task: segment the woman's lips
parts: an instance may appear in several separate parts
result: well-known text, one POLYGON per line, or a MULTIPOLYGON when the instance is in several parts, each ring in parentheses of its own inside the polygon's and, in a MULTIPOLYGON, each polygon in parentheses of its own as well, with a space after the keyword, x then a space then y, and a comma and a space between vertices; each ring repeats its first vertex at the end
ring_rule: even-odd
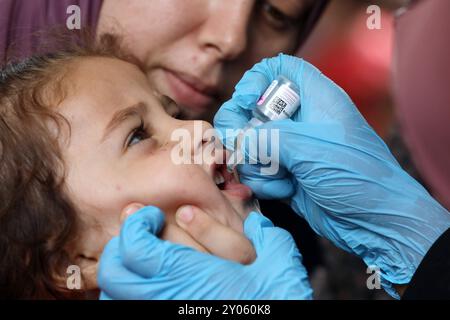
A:
POLYGON ((198 87, 202 86, 200 84, 196 84, 194 79, 166 69, 164 71, 168 84, 170 90, 174 99, 180 106, 189 108, 198 111, 205 111, 211 106, 215 99, 214 94, 207 92, 212 90, 208 88, 201 90, 198 87))

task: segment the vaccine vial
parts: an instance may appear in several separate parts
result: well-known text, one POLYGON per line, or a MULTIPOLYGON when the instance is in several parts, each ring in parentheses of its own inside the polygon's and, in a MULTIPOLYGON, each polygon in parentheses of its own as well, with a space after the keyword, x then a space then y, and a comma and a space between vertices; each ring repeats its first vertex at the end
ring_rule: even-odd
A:
POLYGON ((236 139, 235 144, 235 150, 229 158, 227 165, 227 169, 231 172, 242 161, 243 157, 240 151, 240 145, 242 138, 246 131, 257 126, 261 125, 266 122, 287 119, 291 117, 297 110, 300 106, 300 89, 296 84, 285 77, 280 75, 271 84, 257 102, 255 107, 252 112, 252 118, 242 132, 236 139))

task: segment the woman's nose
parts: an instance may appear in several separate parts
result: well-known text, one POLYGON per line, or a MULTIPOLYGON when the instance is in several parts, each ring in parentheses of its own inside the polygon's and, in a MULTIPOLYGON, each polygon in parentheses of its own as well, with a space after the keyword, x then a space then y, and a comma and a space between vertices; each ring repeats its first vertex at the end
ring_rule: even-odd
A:
POLYGON ((247 31, 251 15, 253 5, 253 1, 243 0, 231 0, 223 1, 210 1, 210 6, 207 19, 202 26, 199 35, 199 39, 202 49, 216 51, 220 58, 224 60, 231 60, 239 56, 247 48, 247 31))

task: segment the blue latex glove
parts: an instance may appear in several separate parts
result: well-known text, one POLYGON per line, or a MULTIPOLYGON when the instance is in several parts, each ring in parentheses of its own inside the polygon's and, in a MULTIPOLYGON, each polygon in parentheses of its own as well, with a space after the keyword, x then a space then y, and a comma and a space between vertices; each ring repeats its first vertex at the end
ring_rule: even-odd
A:
MULTIPOLYGON (((255 103, 271 82, 281 74, 298 84, 301 91, 301 109, 290 119, 266 123, 256 129, 279 129, 280 138, 279 149, 281 170, 274 176, 261 176, 259 165, 239 165, 242 182, 250 186, 259 198, 288 198, 293 209, 307 220, 316 232, 332 241, 337 246, 361 257, 367 265, 380 267, 383 287, 394 297, 399 297, 391 285, 408 283, 423 257, 433 243, 450 225, 450 214, 428 194, 426 190, 400 167, 383 141, 366 122, 345 92, 308 62, 294 57, 280 55, 274 58, 264 60, 247 72, 237 86, 232 99, 223 105, 214 119, 214 123, 227 147, 233 147, 233 139, 226 139, 225 134, 227 129, 243 128, 250 119, 255 103)), ((243 152, 248 157, 247 144, 242 143, 243 152)))
POLYGON ((305 299, 311 299, 312 293, 306 271, 301 262, 302 258, 290 234, 285 230, 274 227, 270 221, 261 214, 252 211, 244 223, 244 233, 253 242, 258 258, 250 265, 243 265, 200 252, 184 246, 173 244, 155 237, 164 224, 164 214, 156 207, 146 207, 128 217, 121 229, 120 236, 112 239, 107 245, 101 257, 98 274, 98 282, 102 291, 100 299, 305 299))

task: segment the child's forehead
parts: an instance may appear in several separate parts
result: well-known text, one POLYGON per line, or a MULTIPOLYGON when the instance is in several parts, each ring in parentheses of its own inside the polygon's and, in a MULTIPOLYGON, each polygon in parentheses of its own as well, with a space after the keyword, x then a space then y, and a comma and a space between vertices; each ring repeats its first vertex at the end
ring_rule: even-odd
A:
POLYGON ((134 65, 118 59, 97 57, 99 58, 86 58, 80 59, 71 67, 66 81, 69 85, 68 93, 66 97, 59 107, 59 111, 74 121, 78 120, 82 121, 101 120, 98 118, 105 118, 119 110, 135 104, 141 101, 145 101, 150 104, 159 103, 159 99, 155 95, 145 75, 134 65))
POLYGON ((105 84, 111 86, 136 85, 145 87, 148 86, 148 81, 144 73, 136 66, 128 62, 116 58, 104 57, 83 57, 74 61, 74 65, 71 69, 69 76, 73 76, 78 83, 81 84, 85 83, 90 84, 94 83, 98 85, 105 84))
POLYGON ((153 91, 145 74, 136 66, 128 62, 113 58, 105 57, 91 57, 79 59, 70 70, 68 76, 71 89, 69 95, 74 96, 87 95, 100 100, 108 100, 119 101, 140 98, 151 95, 153 91))

